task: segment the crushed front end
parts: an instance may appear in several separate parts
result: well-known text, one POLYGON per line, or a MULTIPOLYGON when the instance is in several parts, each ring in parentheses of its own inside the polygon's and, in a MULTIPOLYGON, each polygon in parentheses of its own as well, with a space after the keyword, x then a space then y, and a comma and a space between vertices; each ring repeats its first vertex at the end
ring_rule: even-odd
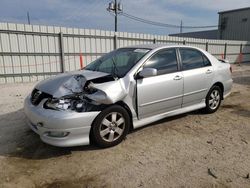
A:
POLYGON ((125 97, 126 93, 121 82, 118 78, 117 80, 107 74, 100 73, 84 70, 85 71, 64 74, 48 79, 37 84, 31 94, 25 99, 24 106, 24 110, 27 117, 30 128, 39 135, 44 142, 52 145, 64 147, 82 145, 88 145, 90 141, 89 137, 92 123, 97 116, 105 107, 118 101, 125 97))

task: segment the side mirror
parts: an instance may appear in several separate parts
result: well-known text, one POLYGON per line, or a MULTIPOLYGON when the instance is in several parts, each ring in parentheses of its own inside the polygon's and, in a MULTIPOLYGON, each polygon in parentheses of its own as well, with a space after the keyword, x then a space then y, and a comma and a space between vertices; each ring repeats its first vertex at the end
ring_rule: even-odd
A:
POLYGON ((138 78, 144 78, 154 76, 158 75, 157 74, 157 69, 153 68, 144 68, 143 70, 138 73, 138 78))

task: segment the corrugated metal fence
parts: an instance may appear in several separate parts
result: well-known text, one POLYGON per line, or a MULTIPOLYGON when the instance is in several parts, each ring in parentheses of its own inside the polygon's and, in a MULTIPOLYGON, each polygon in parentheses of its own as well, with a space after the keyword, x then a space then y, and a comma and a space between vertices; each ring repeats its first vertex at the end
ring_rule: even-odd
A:
POLYGON ((26 82, 39 80, 62 72, 75 70, 80 68, 80 54, 82 54, 84 64, 87 64, 104 54, 116 48, 132 45, 152 43, 173 44, 184 44, 199 47, 206 50, 220 59, 222 55, 231 62, 246 61, 250 61, 250 43, 246 41, 207 40, 205 39, 183 38, 170 36, 143 34, 122 32, 117 32, 87 29, 71 28, 48 26, 5 23, 0 23, 0 83, 21 82, 26 82))

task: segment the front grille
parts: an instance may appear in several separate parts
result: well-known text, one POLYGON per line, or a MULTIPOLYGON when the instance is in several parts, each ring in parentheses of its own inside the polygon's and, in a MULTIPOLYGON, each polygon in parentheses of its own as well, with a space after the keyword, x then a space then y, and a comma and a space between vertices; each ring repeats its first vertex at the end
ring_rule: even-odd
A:
POLYGON ((31 94, 31 103, 36 106, 37 105, 45 98, 51 98, 52 96, 46 93, 40 91, 36 89, 34 89, 31 94))

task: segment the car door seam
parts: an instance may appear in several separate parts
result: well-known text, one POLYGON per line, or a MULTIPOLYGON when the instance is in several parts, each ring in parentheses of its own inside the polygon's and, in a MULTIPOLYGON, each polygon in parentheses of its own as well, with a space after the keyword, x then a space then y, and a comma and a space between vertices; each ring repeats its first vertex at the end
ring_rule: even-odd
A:
POLYGON ((202 89, 197 91, 187 93, 182 96, 186 96, 198 93, 205 91, 207 91, 207 88, 204 88, 206 89, 202 89))

